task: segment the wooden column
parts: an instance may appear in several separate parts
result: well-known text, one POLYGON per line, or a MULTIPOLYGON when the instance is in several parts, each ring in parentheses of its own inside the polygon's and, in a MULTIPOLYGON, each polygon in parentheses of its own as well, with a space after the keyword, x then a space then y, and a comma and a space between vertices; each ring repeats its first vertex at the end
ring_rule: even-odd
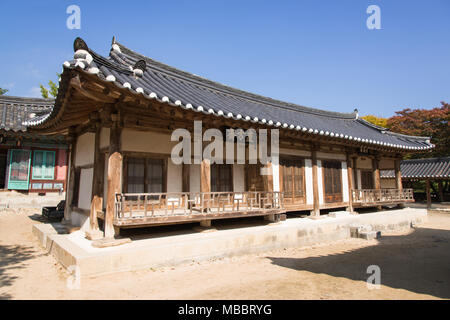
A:
POLYGON ((431 198, 430 185, 430 181, 428 178, 426 181, 426 186, 427 202, 427 209, 430 209, 431 207, 431 198))
MULTIPOLYGON (((379 167, 379 159, 378 157, 374 157, 376 158, 372 159, 372 164, 374 172, 373 176, 374 182, 374 188, 378 190, 382 189, 381 188, 380 170, 379 167)), ((380 205, 376 207, 378 208, 376 209, 381 210, 382 208, 382 206, 380 205)))
POLYGON ((444 202, 444 194, 443 181, 441 180, 438 181, 438 186, 439 198, 441 202, 444 202))
POLYGON ((353 212, 353 191, 352 193, 353 187, 353 162, 348 152, 346 156, 347 166, 348 183, 349 203, 348 210, 349 212, 353 212))
POLYGON ((379 162, 379 158, 376 158, 372 159, 372 164, 374 172, 373 176, 374 178, 374 188, 377 189, 381 189, 380 177, 379 162))
POLYGON ((113 122, 110 131, 110 142, 108 164, 108 187, 106 203, 105 226, 105 230, 104 234, 105 238, 113 238, 115 234, 113 223, 115 212, 115 193, 122 193, 122 186, 121 181, 123 161, 120 144, 121 130, 119 127, 119 120, 117 114, 112 114, 111 119, 113 122))
POLYGON ((88 232, 86 232, 86 237, 91 240, 95 240, 100 238, 104 235, 99 229, 98 223, 97 212, 102 211, 103 201, 102 194, 103 188, 104 166, 104 162, 100 152, 100 135, 101 127, 100 122, 95 122, 95 133, 94 156, 93 181, 92 186, 92 194, 90 212, 90 228, 88 232))
POLYGON ((318 179, 318 174, 317 157, 316 148, 313 148, 312 153, 311 151, 312 159, 312 170, 313 190, 313 209, 311 212, 311 216, 320 216, 320 205, 319 200, 318 179))
POLYGON ((403 189, 401 173, 400 166, 400 161, 402 160, 395 160, 395 175, 396 187, 397 189, 402 190, 403 189))
MULTIPOLYGON (((211 192, 211 182, 210 163, 210 159, 203 159, 201 163, 201 186, 200 184, 201 190, 199 191, 207 193, 211 192)), ((203 195, 204 203, 201 205, 203 205, 207 208, 209 208, 209 203, 210 195, 203 195)))
POLYGON ((70 155, 70 161, 69 170, 68 185, 66 188, 66 192, 65 201, 66 199, 64 214, 64 218, 63 223, 69 224, 71 219, 71 207, 73 200, 74 187, 75 179, 75 164, 76 148, 77 138, 75 133, 72 127, 69 131, 69 141, 70 145, 69 149, 70 155))

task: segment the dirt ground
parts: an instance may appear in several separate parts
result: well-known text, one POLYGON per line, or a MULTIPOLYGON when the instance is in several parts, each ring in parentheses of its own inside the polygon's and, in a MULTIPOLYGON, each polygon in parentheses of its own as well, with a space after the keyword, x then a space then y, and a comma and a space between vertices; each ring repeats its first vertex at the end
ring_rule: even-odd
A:
POLYGON ((450 299, 450 213, 430 214, 429 221, 410 231, 384 234, 382 239, 369 241, 354 239, 339 241, 329 245, 322 245, 299 249, 295 248, 268 252, 262 254, 197 263, 186 264, 172 268, 160 268, 82 279, 80 289, 69 289, 67 283, 68 273, 49 255, 41 248, 31 233, 32 224, 41 222, 37 211, 30 209, 24 209, 17 212, 6 210, 0 211, 0 299, 450 299), (366 269, 370 265, 379 265, 381 272, 381 288, 368 290, 366 280, 369 276, 366 269))

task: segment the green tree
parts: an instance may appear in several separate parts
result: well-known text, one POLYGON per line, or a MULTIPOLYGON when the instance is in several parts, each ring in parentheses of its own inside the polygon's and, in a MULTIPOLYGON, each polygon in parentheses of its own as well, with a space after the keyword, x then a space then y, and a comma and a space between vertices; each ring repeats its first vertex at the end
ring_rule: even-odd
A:
POLYGON ((5 94, 9 91, 8 89, 4 89, 0 88, 0 95, 4 95, 5 94))
MULTIPOLYGON (((51 80, 49 80, 48 85, 49 85, 49 89, 48 89, 41 84, 40 85, 41 94, 43 98, 49 98, 51 94, 55 99, 58 93, 58 85, 51 80)), ((60 74, 57 73, 57 77, 60 77, 60 74)))

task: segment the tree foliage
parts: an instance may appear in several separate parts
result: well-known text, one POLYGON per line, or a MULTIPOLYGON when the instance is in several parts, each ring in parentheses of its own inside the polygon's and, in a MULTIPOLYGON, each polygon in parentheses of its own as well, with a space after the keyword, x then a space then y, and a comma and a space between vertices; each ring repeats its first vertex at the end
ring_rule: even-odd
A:
MULTIPOLYGON (((430 110, 422 109, 413 109, 407 108, 403 110, 396 112, 396 115, 388 119, 387 126, 393 132, 409 135, 422 136, 432 136, 431 142, 437 146, 425 157, 431 157, 450 156, 450 128, 449 124, 450 114, 450 104, 441 101, 441 106, 430 110)), ((413 154, 411 158, 421 158, 425 156, 422 154, 413 154)))
POLYGON ((4 89, 0 88, 0 95, 4 95, 5 94, 9 91, 8 89, 4 89))
MULTIPOLYGON (((49 80, 48 84, 49 88, 50 89, 48 89, 41 84, 40 83, 40 88, 41 94, 43 98, 48 98, 51 96, 55 98, 57 98, 56 97, 58 93, 58 85, 51 80, 49 80)), ((57 73, 58 78, 61 75, 57 73)))
POLYGON ((388 120, 387 118, 378 117, 373 115, 368 115, 366 116, 360 117, 368 122, 381 127, 387 128, 387 124, 388 120))

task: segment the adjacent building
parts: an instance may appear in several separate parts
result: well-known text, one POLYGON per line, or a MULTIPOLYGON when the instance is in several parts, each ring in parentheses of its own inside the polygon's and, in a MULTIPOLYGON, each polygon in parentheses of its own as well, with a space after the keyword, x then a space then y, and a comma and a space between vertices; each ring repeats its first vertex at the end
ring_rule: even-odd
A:
MULTIPOLYGON (((109 56, 103 57, 91 49, 78 37, 74 43, 74 60, 65 62, 54 107, 49 115, 32 122, 31 132, 35 134, 65 135, 70 143, 69 176, 65 219, 94 231, 98 230, 97 218, 104 220, 104 237, 113 237, 120 228, 191 222, 197 221, 206 226, 214 219, 259 216, 275 219, 282 213, 297 211, 309 211, 312 217, 317 217, 323 209, 345 209, 353 212, 356 207, 400 204, 413 200, 412 189, 403 189, 399 162, 405 153, 426 152, 433 147, 429 137, 405 136, 371 124, 359 118, 356 110, 350 113, 338 113, 301 106, 238 90, 174 68, 144 56, 113 40, 109 56), (199 130, 204 140, 196 144, 204 149, 209 143, 205 137, 211 128, 224 135, 231 129, 262 130, 278 129, 279 141, 279 161, 268 160, 264 163, 238 163, 235 151, 208 158, 192 159, 191 163, 174 163, 171 158, 172 149, 180 142, 171 138, 175 129, 185 128, 194 139, 199 130), (380 170, 393 170, 395 188, 381 188, 380 170), (196 121, 201 121, 202 125, 199 129, 196 121), (225 159, 235 160, 230 165, 225 159)), ((231 137, 234 144, 244 143, 246 160, 252 151, 247 137, 231 137)), ((195 149, 195 140, 191 145, 195 149)))
POLYGON ((54 99, 27 98, 1 95, 0 100, 0 189, 11 190, 18 190, 24 192, 36 192, 41 193, 66 191, 67 164, 68 156, 67 150, 68 146, 63 135, 43 135, 36 133, 30 133, 27 129, 27 125, 49 115, 54 105, 54 99))

